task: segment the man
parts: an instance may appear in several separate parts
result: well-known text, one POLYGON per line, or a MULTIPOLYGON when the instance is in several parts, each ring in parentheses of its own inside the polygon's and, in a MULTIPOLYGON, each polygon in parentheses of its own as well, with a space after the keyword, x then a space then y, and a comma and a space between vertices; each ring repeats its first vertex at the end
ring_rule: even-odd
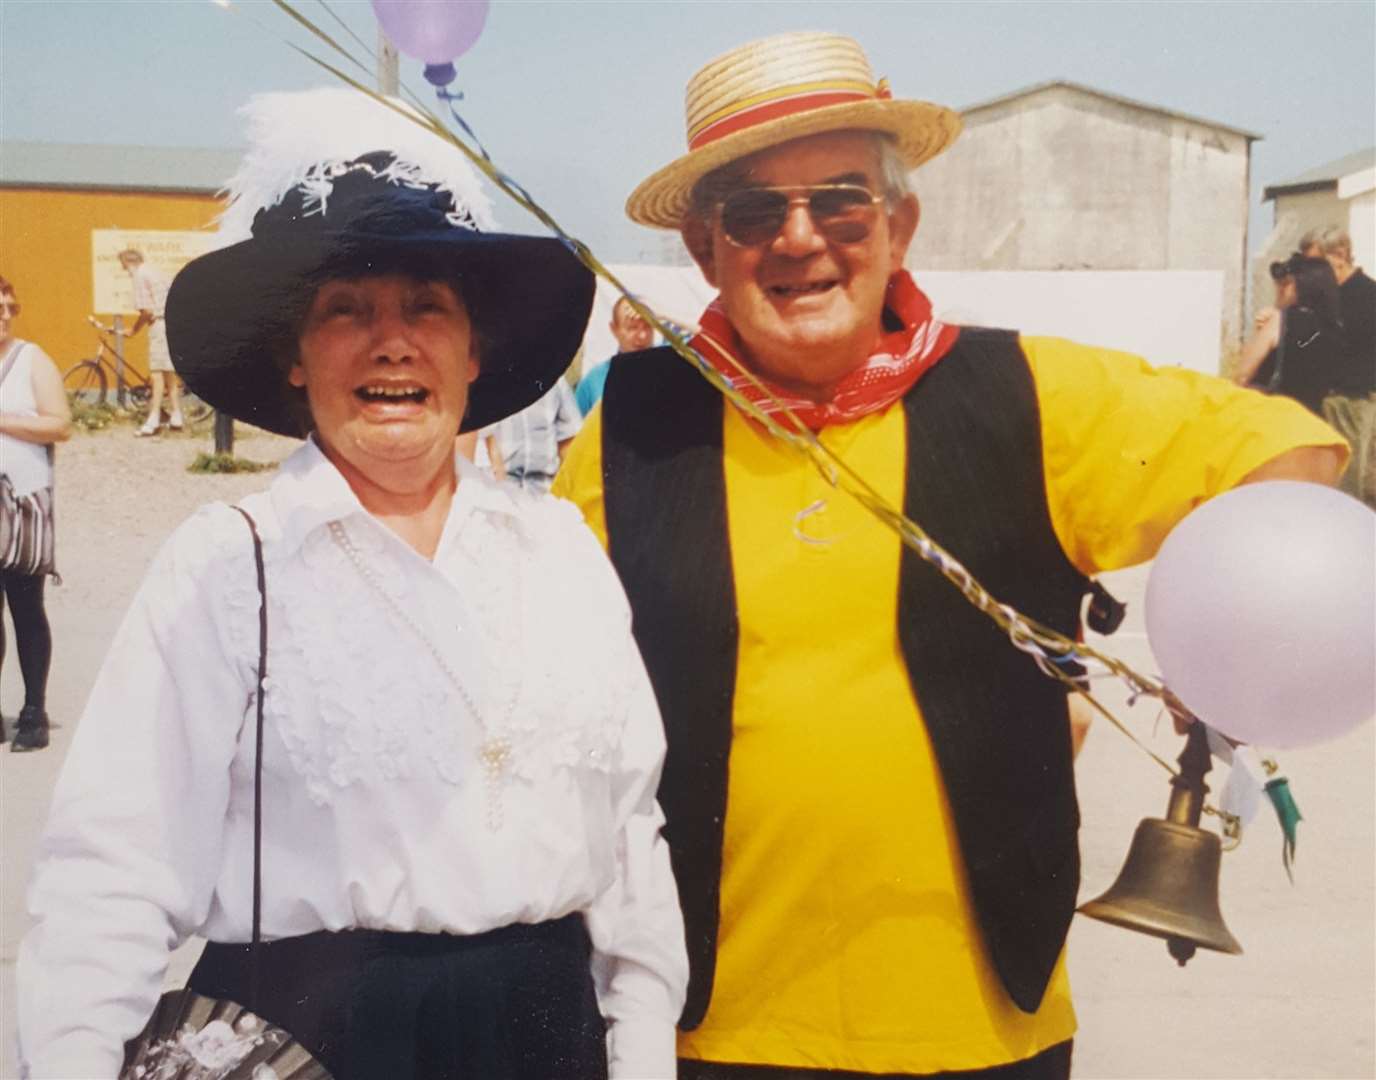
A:
POLYGON ((180 404, 180 384, 171 361, 163 317, 168 285, 146 266, 143 254, 137 249, 130 248, 119 253, 118 258, 123 269, 131 275, 134 292, 134 303, 139 315, 129 333, 131 337, 147 326, 148 330, 148 360, 151 388, 149 411, 144 423, 135 433, 139 438, 157 434, 162 424, 162 405, 165 394, 169 400, 170 413, 168 425, 172 431, 182 430, 184 422, 180 404))
POLYGON ((1336 225, 1305 233, 1300 242, 1300 251, 1304 256, 1325 258, 1332 267, 1338 282, 1341 314, 1353 361, 1353 380, 1351 388, 1364 394, 1376 390, 1376 283, 1354 264, 1350 235, 1336 225))
MULTIPOLYGON (((636 312, 627 297, 619 297, 613 306, 610 328, 618 346, 618 355, 640 351, 649 348, 653 341, 653 331, 648 322, 636 312)), ((610 357, 585 373, 578 385, 575 393, 576 401, 582 415, 586 417, 601 398, 611 361, 610 357)))
MULTIPOLYGON (((660 793, 687 927, 692 976, 678 1041, 682 1080, 941 1074, 1008 1078, 1068 1076, 1074 1022, 1062 952, 1078 884, 1077 818, 1065 693, 948 582, 803 458, 733 407, 669 349, 614 359, 601 406, 587 421, 556 484, 604 537, 632 604, 635 631, 664 715, 670 746, 660 793)), ((1002 601, 1073 636, 1090 573, 1145 559, 1194 503, 1248 477, 1336 477, 1342 440, 1301 408, 1177 369, 1156 373, 1134 357, 1059 341, 941 325, 902 263, 920 215, 906 172, 951 143, 960 127, 954 112, 926 103, 893 100, 853 40, 812 32, 756 41, 706 66, 687 88, 688 153, 641 184, 627 204, 634 221, 678 229, 718 297, 703 316, 695 347, 724 374, 744 365, 882 496, 926 527, 1002 601)))
POLYGON ((581 419, 572 390, 561 377, 544 396, 525 409, 482 431, 478 441, 488 452, 490 468, 497 477, 513 480, 522 488, 543 493, 548 491, 568 449, 581 424, 581 419))
POLYGON ((1346 360, 1332 394, 1323 403, 1324 417, 1348 438, 1353 450, 1352 460, 1341 480, 1342 489, 1376 507, 1376 283, 1354 263, 1350 235, 1335 225, 1306 233, 1299 245, 1304 255, 1325 258, 1333 269, 1339 285, 1339 303, 1347 344, 1346 360))

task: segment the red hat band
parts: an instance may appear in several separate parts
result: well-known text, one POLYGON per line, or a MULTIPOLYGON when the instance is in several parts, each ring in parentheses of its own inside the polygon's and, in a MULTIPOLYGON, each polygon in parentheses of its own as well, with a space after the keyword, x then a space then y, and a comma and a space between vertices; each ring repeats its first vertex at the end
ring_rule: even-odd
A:
POLYGON ((708 117, 689 133, 688 146, 691 152, 730 135, 778 119, 836 105, 892 98, 886 80, 881 79, 877 85, 855 82, 840 82, 812 83, 779 88, 743 101, 708 117))

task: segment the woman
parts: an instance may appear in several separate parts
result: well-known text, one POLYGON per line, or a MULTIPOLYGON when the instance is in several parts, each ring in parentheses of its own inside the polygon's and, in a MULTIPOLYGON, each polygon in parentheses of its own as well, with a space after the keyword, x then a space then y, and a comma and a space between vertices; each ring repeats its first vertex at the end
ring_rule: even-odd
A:
MULTIPOLYGON (((12 323, 21 310, 12 283, 0 276, 0 483, 9 487, 6 499, 30 499, 36 531, 25 536, 7 535, 9 551, 0 551, 0 609, 8 602, 15 630, 16 646, 24 687, 24 699, 11 745, 11 752, 39 751, 49 744, 49 721, 46 711, 46 690, 53 644, 44 602, 45 580, 52 572, 52 446, 70 437, 71 417, 61 375, 51 358, 38 345, 12 336, 12 323), (28 561, 19 556, 21 539, 40 554, 28 561)), ((2 619, 0 615, 0 667, 7 652, 2 619)), ((4 721, 0 717, 0 742, 4 739, 4 721)))
POLYGON ((1284 262, 1271 263, 1270 272, 1276 284, 1276 305, 1258 314, 1256 330, 1243 347, 1233 378, 1236 383, 1291 397, 1321 417, 1323 398, 1330 393, 1341 373, 1344 350, 1343 330, 1340 317, 1338 287, 1332 268, 1325 259, 1304 257, 1297 252, 1284 262))
MULTIPOLYGON (((493 233, 475 178, 454 149, 351 90, 256 98, 249 108, 252 144, 221 232, 249 237, 191 262, 173 282, 166 311, 172 352, 189 388, 222 411, 280 433, 311 433, 264 493, 243 500, 262 537, 268 632, 263 759, 262 988, 256 1011, 303 1042, 338 1079, 671 1077, 674 1027, 687 978, 681 924, 655 793, 663 751, 661 721, 629 632, 626 602, 594 539, 567 504, 503 489, 453 452, 458 432, 488 425, 534 401, 574 354, 592 298, 591 278, 556 241, 493 233)), ((234 509, 215 504, 182 525, 157 558, 96 684, 56 794, 30 897, 39 921, 23 943, 19 965, 21 1049, 35 1076, 112 1076, 155 1002, 170 948, 193 932, 211 940, 189 983, 206 996, 249 997, 252 843, 259 596, 249 527, 234 509)))

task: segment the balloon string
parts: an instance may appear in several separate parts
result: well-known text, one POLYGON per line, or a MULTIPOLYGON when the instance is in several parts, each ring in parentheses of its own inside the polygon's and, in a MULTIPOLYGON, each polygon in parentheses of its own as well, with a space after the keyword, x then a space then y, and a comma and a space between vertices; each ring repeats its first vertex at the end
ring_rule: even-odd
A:
MULTIPOLYGON (((915 522, 893 506, 818 437, 748 369, 709 335, 698 335, 736 374, 729 378, 706 360, 679 331, 638 298, 584 243, 567 232, 519 183, 497 167, 454 105, 462 96, 440 88, 437 94, 479 149, 475 150, 455 134, 408 89, 407 94, 419 113, 410 111, 298 45, 286 44, 352 87, 455 147, 484 175, 515 202, 547 227, 585 267, 607 282, 664 337, 667 344, 734 405, 772 435, 808 458, 829 485, 848 494, 961 591, 967 600, 1003 630, 1015 648, 1028 654, 1042 671, 1078 693, 1150 757, 1174 776, 1177 770, 1138 739, 1061 666, 1076 662, 1120 679, 1134 696, 1160 698, 1174 717, 1193 722, 1197 720, 1158 678, 1142 675, 1121 660, 1041 624, 1008 605, 999 603, 956 558, 944 549, 915 522), (753 387, 772 407, 768 412, 739 391, 737 383, 753 387)), ((326 44, 358 66, 364 66, 285 0, 272 1, 326 44)))
MULTIPOLYGON (((453 92, 444 87, 438 87, 436 91, 436 96, 448 105, 451 117, 473 141, 485 161, 495 166, 490 155, 475 132, 458 111, 456 103, 463 100, 463 94, 459 92, 453 92)), ((530 196, 507 174, 498 170, 499 174, 503 177, 510 186, 519 188, 528 200, 530 196)))
MULTIPOLYGON (((367 66, 321 29, 307 17, 296 10, 292 5, 281 0, 274 0, 275 5, 334 51, 349 61, 365 73, 370 73, 367 66)), ((319 63, 320 61, 300 46, 283 38, 284 42, 301 54, 319 63)), ((229 0, 216 0, 226 10, 242 10, 236 5, 232 5, 229 0)))

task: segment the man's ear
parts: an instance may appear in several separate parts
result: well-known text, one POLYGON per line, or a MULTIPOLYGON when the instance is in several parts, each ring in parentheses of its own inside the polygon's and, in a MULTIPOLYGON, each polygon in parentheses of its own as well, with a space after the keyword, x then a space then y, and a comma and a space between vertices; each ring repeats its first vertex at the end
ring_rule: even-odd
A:
POLYGON ((717 286, 713 250, 713 238, 710 220, 698 214, 690 213, 685 218, 681 228, 681 235, 685 245, 707 281, 712 286, 717 286))
POLYGON ((908 194, 889 211, 890 272, 895 272, 903 268, 908 249, 916 232, 920 217, 920 205, 916 195, 908 194))

